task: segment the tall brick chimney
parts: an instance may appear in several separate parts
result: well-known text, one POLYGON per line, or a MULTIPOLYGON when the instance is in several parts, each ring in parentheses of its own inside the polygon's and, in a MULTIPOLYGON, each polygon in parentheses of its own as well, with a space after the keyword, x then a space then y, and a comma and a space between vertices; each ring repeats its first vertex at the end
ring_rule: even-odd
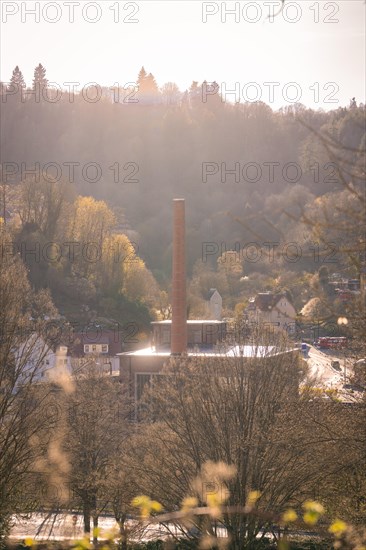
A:
POLYGON ((186 298, 186 280, 185 257, 185 203, 184 199, 174 199, 173 204, 173 253, 172 276, 172 314, 171 337, 171 355, 180 355, 186 352, 187 348, 187 328, 186 317, 187 313, 186 298))

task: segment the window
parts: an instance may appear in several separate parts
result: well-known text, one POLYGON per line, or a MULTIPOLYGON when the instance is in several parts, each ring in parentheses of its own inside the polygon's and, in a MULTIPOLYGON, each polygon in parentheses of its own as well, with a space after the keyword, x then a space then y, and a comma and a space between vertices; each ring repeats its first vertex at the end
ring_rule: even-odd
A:
POLYGON ((108 353, 109 347, 109 345, 107 344, 85 344, 84 347, 84 353, 108 353))

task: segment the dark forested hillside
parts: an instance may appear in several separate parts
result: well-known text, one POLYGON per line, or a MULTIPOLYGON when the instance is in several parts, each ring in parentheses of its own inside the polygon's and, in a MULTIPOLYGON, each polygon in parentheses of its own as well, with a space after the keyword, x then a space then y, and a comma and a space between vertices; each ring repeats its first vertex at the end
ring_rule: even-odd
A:
MULTIPOLYGON (((121 100, 117 103, 103 93, 98 101, 90 102, 96 93, 71 94, 64 92, 54 100, 37 99, 30 94, 10 94, 3 88, 1 139, 3 178, 19 182, 25 170, 35 167, 74 182, 77 193, 105 200, 110 206, 122 208, 129 227, 136 231, 138 252, 161 282, 169 276, 171 236, 171 198, 180 196, 186 198, 188 222, 188 266, 190 274, 196 260, 201 258, 204 242, 224 243, 225 248, 244 247, 251 242, 294 241, 304 244, 304 233, 284 211, 298 218, 302 207, 312 204, 316 198, 343 188, 324 147, 311 130, 328 134, 354 149, 358 149, 365 143, 364 106, 354 104, 328 112, 310 110, 299 104, 274 113, 265 103, 230 104, 222 101, 218 93, 205 97, 195 82, 189 92, 168 99, 154 88, 150 96, 135 94, 136 103, 121 100)), ((356 153, 350 152, 350 161, 355 162, 356 153)))

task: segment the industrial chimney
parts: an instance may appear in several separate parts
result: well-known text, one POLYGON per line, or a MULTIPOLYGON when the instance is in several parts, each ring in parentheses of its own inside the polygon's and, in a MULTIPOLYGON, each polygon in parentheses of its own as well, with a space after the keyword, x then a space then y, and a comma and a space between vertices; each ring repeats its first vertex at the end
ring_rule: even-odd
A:
POLYGON ((187 329, 186 316, 187 312, 186 301, 186 281, 185 258, 185 203, 184 199, 174 199, 173 204, 173 253, 172 276, 172 314, 171 337, 171 355, 180 355, 186 352, 187 348, 187 329))

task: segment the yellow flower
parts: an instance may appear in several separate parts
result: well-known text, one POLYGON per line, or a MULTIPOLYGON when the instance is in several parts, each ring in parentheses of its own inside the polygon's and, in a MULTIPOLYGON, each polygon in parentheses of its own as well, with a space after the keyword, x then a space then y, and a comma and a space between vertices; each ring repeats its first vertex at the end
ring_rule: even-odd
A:
POLYGON ((152 511, 159 512, 162 510, 162 506, 159 502, 152 500, 148 497, 144 495, 136 497, 132 500, 132 506, 139 508, 141 517, 144 519, 148 518, 151 514, 152 511))
POLYGON ((297 515, 295 511, 291 508, 290 508, 283 513, 282 518, 283 522, 288 523, 296 521, 298 516, 297 515))
POLYGON ((312 501, 308 500, 303 503, 303 509, 306 511, 313 511, 319 514, 320 515, 324 513, 325 511, 323 505, 316 501, 312 501))
POLYGON ((316 501, 311 501, 309 500, 303 503, 303 508, 305 511, 303 518, 305 523, 309 525, 315 525, 318 521, 320 516, 324 513, 325 509, 320 503, 316 501))
POLYGON ((93 538, 97 538, 100 534, 101 533, 101 529, 98 527, 94 527, 93 530, 93 538))
POLYGON ((30 537, 25 538, 25 542, 24 540, 26 546, 28 547, 32 547, 34 544, 34 542, 32 538, 30 537))
POLYGON ((336 538, 340 537, 347 529, 347 524, 343 521, 339 519, 336 519, 330 526, 328 530, 331 534, 335 535, 336 538))
POLYGON ((261 496, 261 492, 259 491, 253 490, 255 491, 250 491, 248 495, 246 505, 249 506, 253 506, 261 496))
POLYGON ((222 503, 222 499, 220 498, 219 494, 215 493, 212 493, 208 494, 206 499, 208 507, 218 507, 222 503))
POLYGON ((198 499, 195 497, 186 497, 182 502, 182 510, 183 512, 187 512, 194 508, 198 506, 198 499))
POLYGON ((221 515, 221 509, 220 504, 221 506, 222 500, 217 493, 213 493, 215 494, 208 494, 206 499, 209 510, 210 516, 214 518, 219 518, 221 515))
POLYGON ((150 501, 150 507, 151 511, 160 512, 162 509, 162 505, 157 501, 154 500, 150 501))
POLYGON ((146 506, 150 500, 149 497, 148 497, 144 495, 142 495, 135 497, 132 501, 132 506, 137 507, 146 506))
POLYGON ((86 533, 84 537, 84 538, 80 540, 77 541, 75 545, 75 548, 79 550, 89 550, 91 547, 89 536, 86 533))

